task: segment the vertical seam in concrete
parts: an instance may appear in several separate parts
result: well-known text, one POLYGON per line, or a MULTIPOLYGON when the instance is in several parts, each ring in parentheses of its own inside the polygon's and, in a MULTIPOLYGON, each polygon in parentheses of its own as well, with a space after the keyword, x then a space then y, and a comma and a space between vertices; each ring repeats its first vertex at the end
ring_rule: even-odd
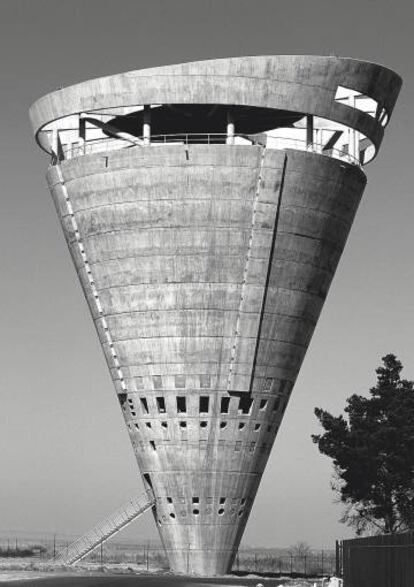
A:
POLYGON ((118 376, 119 376, 122 390, 126 393, 127 389, 117 356, 115 351, 112 337, 109 331, 109 328, 103 313, 102 307, 91 270, 75 217, 73 209, 65 182, 63 176, 60 165, 55 165, 65 200, 67 212, 71 220, 71 224, 73 229, 79 250, 83 259, 84 267, 91 289, 97 312, 98 312, 105 335, 118 376))
POLYGON ((227 392, 229 392, 233 381, 233 368, 236 355, 239 337, 239 329, 241 316, 243 309, 245 297, 245 292, 249 267, 250 263, 253 240, 257 209, 257 205, 259 200, 262 180, 262 174, 265 156, 266 154, 266 147, 263 146, 260 159, 258 175, 253 206, 251 223, 251 227, 246 257, 246 261, 243 273, 243 277, 241 289, 241 293, 235 328, 234 341, 231 352, 229 371, 227 386, 227 392))
POLYGON ((287 163, 287 156, 285 153, 283 164, 280 183, 275 219, 271 245, 269 253, 269 258, 266 279, 263 294, 259 320, 259 324, 258 329, 255 348, 251 377, 249 388, 249 392, 252 393, 254 379, 256 367, 261 334, 264 314, 267 299, 268 287, 269 285, 272 267, 272 262, 275 246, 278 228, 281 204, 284 185, 285 175, 287 163))

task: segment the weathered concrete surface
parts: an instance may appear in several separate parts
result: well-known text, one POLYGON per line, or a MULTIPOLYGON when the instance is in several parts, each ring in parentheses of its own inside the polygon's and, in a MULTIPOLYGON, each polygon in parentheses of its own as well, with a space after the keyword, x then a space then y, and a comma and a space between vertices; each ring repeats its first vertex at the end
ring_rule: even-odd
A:
POLYGON ((49 169, 48 179, 65 232, 117 388, 141 471, 148 474, 157 499, 156 518, 173 570, 212 574, 227 571, 246 523, 261 476, 365 185, 365 177, 361 170, 312 153, 263 151, 261 147, 192 145, 186 155, 181 145, 114 152, 107 161, 94 155, 62 163, 62 175, 127 388, 125 396, 91 293, 88 279, 68 215, 66 198, 55 166, 49 169), (280 211, 255 369, 253 363, 277 206, 281 194, 280 211), (237 390, 246 396, 254 369, 252 407, 241 415, 237 390), (235 385, 227 389, 234 344, 236 348, 235 385), (200 396, 209 397, 208 413, 200 413, 200 396), (186 398, 185 413, 177 410, 177 396, 186 398), (221 413, 221 398, 229 398, 227 413, 221 413), (282 193, 280 180, 286 155, 286 167, 282 193), (156 402, 161 396, 165 401, 165 413, 156 402), (253 206, 256 198, 256 218, 252 227, 253 206), (249 270, 244 273, 250 243, 249 270), (148 413, 140 401, 146 398, 148 413))
MULTIPOLYGON (((228 571, 243 533, 268 456, 344 246, 366 181, 360 168, 323 155, 295 150, 269 150, 257 145, 161 145, 126 149, 71 159, 48 169, 48 180, 65 235, 88 302, 124 414, 140 470, 157 498, 154 514, 173 571, 211 575, 228 571)), ((283 56, 241 58, 180 65, 101 78, 48 95, 31 108, 35 132, 55 118, 102 107, 159 103, 208 103, 257 105, 311 113, 341 122, 366 134, 378 148, 384 131, 378 119, 334 101, 338 84, 366 93, 391 113, 401 81, 393 72, 373 64, 340 58, 283 56)))

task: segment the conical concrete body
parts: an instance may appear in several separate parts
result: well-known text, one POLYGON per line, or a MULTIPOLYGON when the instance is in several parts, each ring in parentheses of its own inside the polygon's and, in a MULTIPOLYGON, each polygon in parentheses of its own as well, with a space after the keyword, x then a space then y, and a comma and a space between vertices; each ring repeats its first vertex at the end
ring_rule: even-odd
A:
POLYGON ((256 143, 197 144, 187 140, 173 143, 139 146, 69 158, 49 167, 48 181, 63 228, 109 366, 142 475, 156 497, 154 516, 173 571, 208 575, 223 574, 230 569, 291 392, 348 235, 366 180, 360 166, 325 154, 289 148, 275 149, 256 143))

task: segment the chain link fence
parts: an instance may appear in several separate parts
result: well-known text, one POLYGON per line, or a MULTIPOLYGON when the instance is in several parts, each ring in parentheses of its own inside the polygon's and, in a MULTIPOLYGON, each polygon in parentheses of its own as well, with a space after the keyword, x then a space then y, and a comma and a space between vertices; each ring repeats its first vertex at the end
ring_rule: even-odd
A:
MULTIPOLYGON (((335 550, 313 550, 305 554, 296 554, 286 549, 267 549, 241 548, 236 555, 232 569, 233 573, 243 575, 253 573, 261 575, 321 576, 332 575, 335 571, 335 550)), ((103 566, 120 565, 131 565, 135 570, 152 571, 165 571, 169 568, 167 555, 162 546, 154 542, 149 542, 138 544, 132 541, 109 540, 100 544, 97 548, 78 563, 80 566, 87 565, 103 566)), ((7 561, 11 564, 15 561, 31 563, 42 562, 53 562, 54 557, 61 551, 67 548, 78 536, 64 535, 31 536, 22 534, 18 536, 10 534, 9 536, 0 534, 0 558, 7 561)))

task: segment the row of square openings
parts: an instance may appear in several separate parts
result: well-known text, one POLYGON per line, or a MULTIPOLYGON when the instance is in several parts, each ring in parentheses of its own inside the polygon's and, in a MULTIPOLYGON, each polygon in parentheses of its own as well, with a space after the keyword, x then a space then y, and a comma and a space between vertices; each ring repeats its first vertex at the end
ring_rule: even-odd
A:
MULTIPOLYGON (((228 441, 220 440, 216 443, 210 441, 209 445, 214 447, 223 448, 234 445, 234 451, 237 452, 242 450, 243 441, 228 441)), ((255 452, 256 448, 259 448, 261 452, 265 452, 272 447, 271 445, 265 442, 261 443, 260 447, 258 443, 254 441, 247 443, 246 446, 247 452, 251 453, 255 452)), ((149 446, 152 451, 157 451, 157 444, 167 445, 165 440, 157 443, 153 440, 149 441, 149 446)), ((199 440, 197 444, 201 450, 207 450, 207 440, 199 440)), ((144 442, 140 441, 137 443, 133 443, 136 448, 139 446, 143 452, 148 445, 144 442)), ((167 441, 168 446, 179 446, 181 450, 184 444, 178 443, 180 444, 171 443, 167 441)), ((189 443, 193 445, 195 443, 189 443)))
MULTIPOLYGON (((163 389, 170 389, 170 385, 164 385, 163 380, 163 376, 159 375, 154 375, 150 377, 146 377, 144 383, 144 377, 138 376, 134 378, 136 389, 154 388, 154 390, 163 389)), ((202 389, 212 388, 211 376, 208 374, 198 374, 199 386, 202 389)), ((187 375, 179 374, 174 376, 174 385, 176 389, 185 389, 187 384, 187 375)), ((261 383, 261 391, 265 392, 273 390, 275 378, 267 377, 261 383)), ((189 381, 190 387, 194 387, 194 376, 190 376, 189 381)), ((284 381, 282 381, 283 386, 284 381)))
MULTIPOLYGON (((250 415, 253 407, 254 399, 249 394, 239 396, 238 415, 250 415)), ((187 396, 176 396, 176 412, 179 414, 187 413, 187 396)), ((199 396, 199 413, 207 414, 210 410, 210 396, 199 396)), ((166 402, 164 396, 156 396, 155 400, 158 413, 162 414, 166 413, 166 402)), ((228 414, 229 410, 231 397, 226 396, 221 398, 220 403, 220 414, 228 414)), ((144 414, 149 414, 149 409, 148 402, 146 397, 139 398, 141 408, 144 414)), ((264 411, 268 407, 269 399, 259 399, 259 410, 264 411)), ((281 397, 279 396, 273 400, 273 405, 272 409, 275 413, 280 407, 281 397)), ((131 416, 136 416, 136 410, 132 399, 128 398, 129 407, 131 411, 131 416)))
MULTIPOLYGON (((149 381, 146 377, 146 383, 151 382, 153 389, 163 389, 163 377, 160 375, 153 375, 149 381)), ((182 389, 186 388, 186 375, 179 374, 174 376, 174 383, 176 389, 182 389)), ((211 388, 211 376, 207 374, 202 374, 198 376, 199 380, 199 384, 200 388, 211 388)), ((140 376, 134 378, 137 389, 145 389, 144 378, 140 376)), ((192 387, 193 385, 193 377, 192 379, 192 387)))
MULTIPOLYGON (((250 425, 250 429, 251 431, 259 432, 262 427, 262 423, 257 422, 250 425)), ((146 422, 141 424, 141 429, 143 428, 147 430, 153 430, 153 422, 146 422)), ((239 431, 248 429, 249 427, 245 422, 239 422, 237 427, 239 431)), ((204 429, 208 428, 209 421, 205 420, 201 420, 199 423, 200 428, 204 429)), ((162 430, 168 430, 168 421, 161 421, 160 424, 162 430)), ((183 430, 187 429, 187 421, 179 421, 179 427, 183 430)), ((228 421, 221 421, 219 425, 220 429, 226 429, 228 425, 228 421)), ((135 429, 140 430, 140 424, 136 421, 134 424, 135 429)), ((269 432, 271 431, 273 424, 268 424, 266 431, 269 432)), ((129 431, 133 429, 131 425, 132 424, 128 424, 129 431)))

